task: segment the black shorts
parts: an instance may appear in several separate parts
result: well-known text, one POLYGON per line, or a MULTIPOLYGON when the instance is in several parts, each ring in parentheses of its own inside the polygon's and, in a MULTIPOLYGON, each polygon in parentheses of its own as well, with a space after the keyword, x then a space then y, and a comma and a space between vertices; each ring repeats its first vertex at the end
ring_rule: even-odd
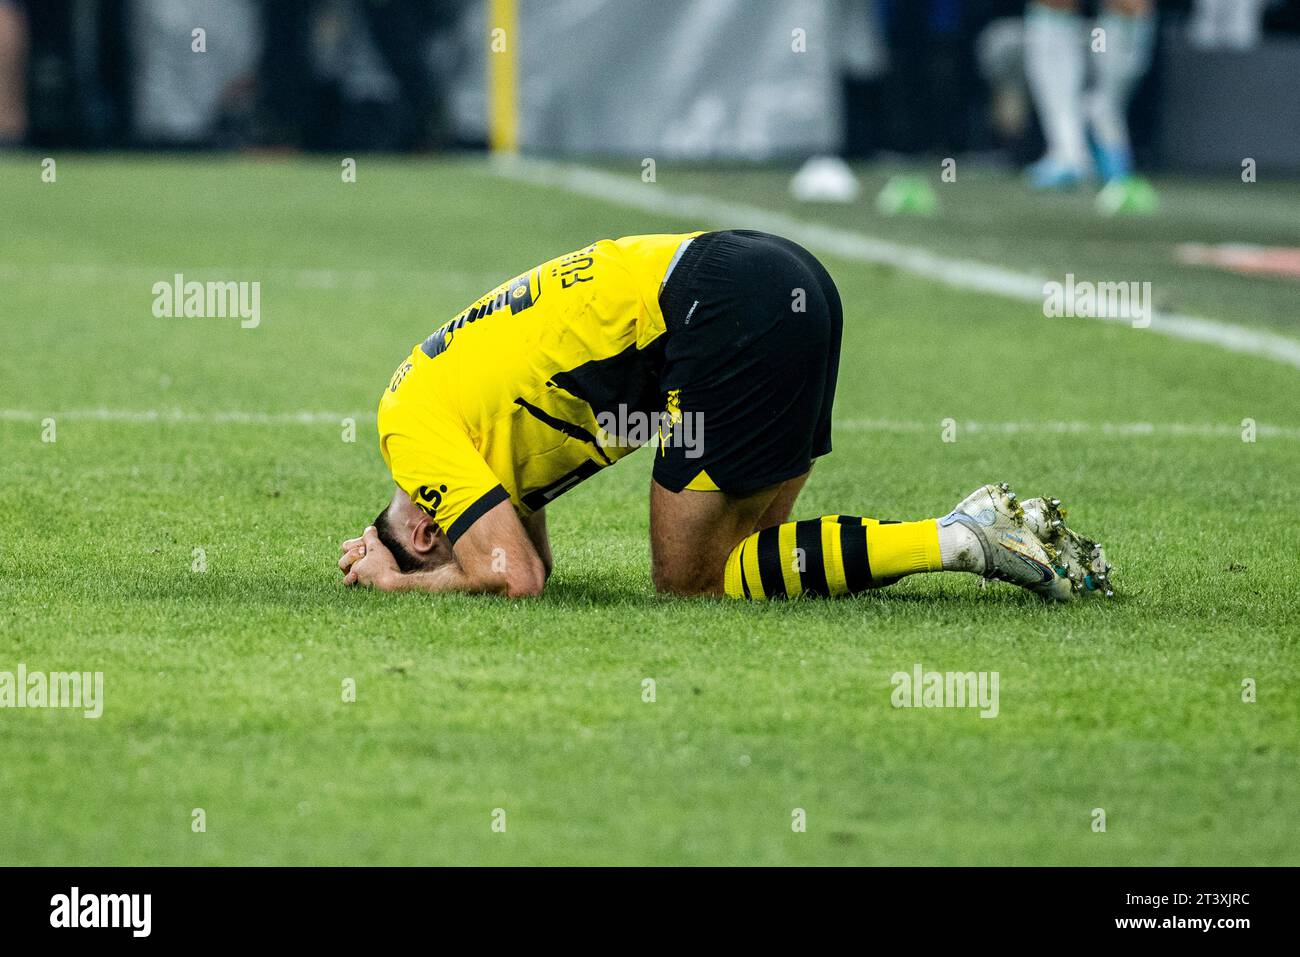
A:
POLYGON ((670 419, 692 417, 671 430, 656 449, 655 480, 670 491, 714 487, 728 494, 745 495, 806 473, 814 459, 831 451, 830 427, 842 332, 842 308, 837 289, 825 268, 805 248, 780 237, 746 229, 705 233, 692 241, 674 268, 659 298, 667 330, 661 386, 670 419))

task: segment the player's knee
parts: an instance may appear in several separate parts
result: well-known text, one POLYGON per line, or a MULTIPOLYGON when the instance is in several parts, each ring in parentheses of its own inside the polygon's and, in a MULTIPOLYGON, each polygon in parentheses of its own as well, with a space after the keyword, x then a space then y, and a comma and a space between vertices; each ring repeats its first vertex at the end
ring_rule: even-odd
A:
POLYGON ((660 594, 676 594, 677 578, 661 568, 656 566, 652 571, 652 581, 656 592, 660 594))
POLYGON ((653 582, 656 592, 662 595, 672 595, 685 596, 693 593, 689 581, 682 576, 656 571, 653 575, 653 582))
POLYGON ((652 577, 655 590, 660 594, 688 597, 702 595, 721 593, 721 572, 710 574, 708 570, 691 566, 673 566, 656 565, 653 570, 652 577))

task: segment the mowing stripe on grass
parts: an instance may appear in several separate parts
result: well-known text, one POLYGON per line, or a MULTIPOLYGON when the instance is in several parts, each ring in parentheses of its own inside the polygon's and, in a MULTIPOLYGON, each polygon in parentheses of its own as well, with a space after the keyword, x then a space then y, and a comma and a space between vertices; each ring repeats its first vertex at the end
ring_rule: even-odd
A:
POLYGON ((0 278, 7 282, 31 284, 71 284, 134 283, 149 286, 158 281, 170 282, 176 273, 183 273, 192 279, 218 277, 243 276, 300 290, 371 290, 386 284, 459 289, 463 287, 484 287, 500 281, 498 275, 445 269, 419 270, 389 268, 379 269, 302 268, 282 266, 246 265, 210 265, 188 266, 183 269, 172 266, 153 266, 131 263, 61 263, 27 264, 0 261, 0 278))
MULTIPOLYGON (((90 408, 73 410, 41 412, 17 409, 0 409, 0 422, 39 424, 46 416, 59 420, 143 424, 185 424, 273 426, 294 425, 311 426, 326 425, 337 426, 346 418, 361 423, 370 421, 374 412, 285 411, 267 412, 232 410, 206 412, 177 409, 147 409, 141 410, 90 408)), ((955 421, 956 430, 969 434, 1060 434, 1129 437, 1157 436, 1224 437, 1241 438, 1243 425, 1226 423, 1093 422, 1060 420, 1032 421, 955 421)), ((836 431, 856 432, 942 433, 944 423, 937 421, 870 419, 845 419, 834 422, 836 431)), ((1300 441, 1300 427, 1280 426, 1261 423, 1255 426, 1256 436, 1300 441)))
POLYGON ((215 425, 301 425, 338 424, 345 418, 361 420, 375 413, 303 411, 277 413, 234 410, 203 412, 174 409, 151 409, 137 410, 98 408, 42 412, 13 409, 0 409, 0 421, 35 423, 49 416, 57 419, 135 424, 168 423, 215 425))
MULTIPOLYGON (((672 216, 688 221, 737 228, 751 228, 780 234, 810 248, 853 261, 889 266, 955 287, 1027 302, 1043 302, 1046 279, 978 261, 953 259, 919 247, 911 247, 848 230, 799 220, 779 212, 699 194, 679 194, 626 177, 578 165, 504 156, 492 159, 493 174, 518 182, 558 189, 655 214, 672 216)), ((1226 322, 1154 310, 1150 330, 1175 338, 1203 343, 1300 367, 1300 341, 1278 334, 1226 322)), ((1098 317, 1108 321, 1129 322, 1117 317, 1098 317)))

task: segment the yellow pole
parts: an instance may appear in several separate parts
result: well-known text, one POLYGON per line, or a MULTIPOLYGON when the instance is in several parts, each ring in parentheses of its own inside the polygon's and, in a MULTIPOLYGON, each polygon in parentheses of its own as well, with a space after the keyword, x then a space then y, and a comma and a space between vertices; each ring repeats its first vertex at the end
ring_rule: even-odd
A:
POLYGON ((518 152, 518 80, 517 76, 518 0, 488 0, 488 122, 489 144, 492 152, 513 154, 518 152))

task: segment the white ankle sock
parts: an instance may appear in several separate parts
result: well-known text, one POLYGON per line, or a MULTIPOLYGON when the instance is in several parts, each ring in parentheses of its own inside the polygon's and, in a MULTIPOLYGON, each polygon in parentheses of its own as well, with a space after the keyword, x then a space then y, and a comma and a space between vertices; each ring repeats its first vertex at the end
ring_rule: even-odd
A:
POLYGON ((1080 16, 1031 3, 1025 18, 1025 65, 1027 78, 1048 147, 1047 156, 1067 166, 1081 167, 1087 163, 1082 96, 1085 76, 1085 53, 1080 16))
POLYGON ((964 571, 982 574, 985 569, 983 549, 974 532, 964 525, 955 522, 947 526, 940 524, 938 530, 941 560, 944 571, 964 571))
POLYGON ((1105 30, 1106 50, 1093 55, 1096 72, 1095 88, 1087 95, 1086 109, 1089 123, 1098 142, 1108 149, 1128 150, 1127 112, 1133 90, 1150 65, 1155 30, 1152 16, 1133 16, 1107 12, 1102 14, 1098 24, 1105 30))

